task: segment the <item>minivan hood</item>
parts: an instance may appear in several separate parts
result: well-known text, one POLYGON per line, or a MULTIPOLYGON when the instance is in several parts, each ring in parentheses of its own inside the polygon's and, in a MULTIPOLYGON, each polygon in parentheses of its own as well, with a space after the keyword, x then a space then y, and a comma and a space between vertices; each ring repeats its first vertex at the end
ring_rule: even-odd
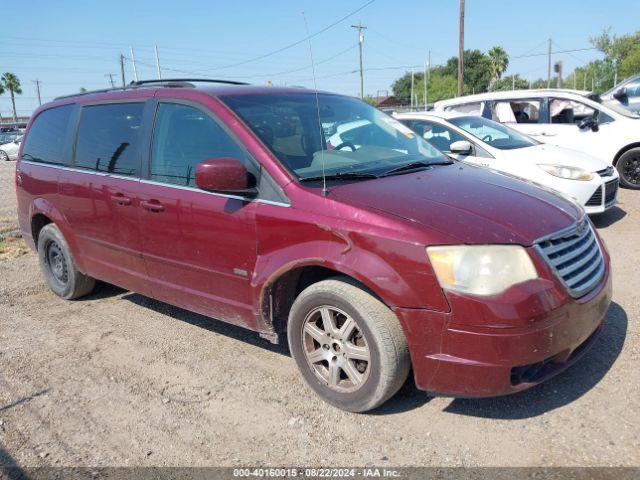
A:
POLYGON ((457 162, 452 165, 438 166, 417 172, 346 184, 331 188, 329 195, 336 200, 349 204, 375 210, 420 224, 433 233, 436 241, 443 243, 485 244, 489 243, 531 245, 539 238, 566 227, 583 217, 584 213, 580 206, 550 191, 502 174, 477 167, 457 162))
POLYGON ((581 168, 590 172, 594 172, 605 169, 611 164, 604 160, 592 156, 586 153, 562 147, 546 144, 541 144, 529 147, 504 151, 508 155, 509 159, 515 161, 522 160, 534 164, 548 164, 575 167, 581 168))

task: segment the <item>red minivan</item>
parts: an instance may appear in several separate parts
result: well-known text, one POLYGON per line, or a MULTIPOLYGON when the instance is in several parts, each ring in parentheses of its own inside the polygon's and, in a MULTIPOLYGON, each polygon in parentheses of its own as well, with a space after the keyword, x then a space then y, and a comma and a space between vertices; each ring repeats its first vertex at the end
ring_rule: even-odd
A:
POLYGON ((252 86, 228 82, 166 81, 136 82, 125 89, 70 96, 42 106, 33 114, 22 145, 16 172, 19 218, 25 240, 37 251, 44 275, 54 294, 69 300, 89 294, 98 279, 204 315, 252 329, 275 343, 285 338, 305 381, 328 403, 356 413, 373 409, 393 396, 412 370, 417 387, 431 393, 460 397, 491 396, 513 393, 542 382, 571 365, 595 342, 611 298, 610 259, 603 243, 580 206, 549 191, 494 172, 450 160, 396 120, 353 98, 303 89, 252 86))

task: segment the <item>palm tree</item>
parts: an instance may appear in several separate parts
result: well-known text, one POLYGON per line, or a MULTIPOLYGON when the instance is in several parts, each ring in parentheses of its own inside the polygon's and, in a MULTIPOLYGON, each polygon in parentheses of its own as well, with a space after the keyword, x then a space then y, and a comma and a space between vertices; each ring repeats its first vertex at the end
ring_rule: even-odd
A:
POLYGON ((488 53, 491 78, 490 83, 489 90, 492 90, 496 82, 500 79, 502 74, 506 71, 509 63, 509 58, 507 53, 502 47, 494 46, 488 53))
POLYGON ((5 72, 0 79, 0 85, 2 90, 6 89, 10 92, 12 103, 14 122, 17 122, 17 115, 15 103, 15 94, 22 94, 20 82, 18 78, 15 74, 9 72, 5 72))

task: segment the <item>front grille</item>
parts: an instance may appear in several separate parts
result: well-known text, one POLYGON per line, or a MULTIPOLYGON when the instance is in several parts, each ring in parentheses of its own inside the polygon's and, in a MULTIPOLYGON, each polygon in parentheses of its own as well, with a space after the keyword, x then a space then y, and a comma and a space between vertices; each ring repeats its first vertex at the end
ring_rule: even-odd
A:
POLYGON ((592 196, 589 199, 586 203, 585 206, 600 206, 602 203, 602 187, 599 186, 592 196))
POLYGON ((615 200, 619 182, 618 179, 616 179, 605 183, 605 204, 609 204, 615 200))
POLYGON ((604 259, 590 222, 586 218, 578 224, 538 241, 537 246, 545 259, 556 275, 562 282, 572 297, 579 297, 589 292, 597 284, 604 274, 604 259))
POLYGON ((597 171, 596 173, 602 177, 608 177, 612 176, 614 171, 614 167, 612 166, 608 166, 607 168, 597 171))

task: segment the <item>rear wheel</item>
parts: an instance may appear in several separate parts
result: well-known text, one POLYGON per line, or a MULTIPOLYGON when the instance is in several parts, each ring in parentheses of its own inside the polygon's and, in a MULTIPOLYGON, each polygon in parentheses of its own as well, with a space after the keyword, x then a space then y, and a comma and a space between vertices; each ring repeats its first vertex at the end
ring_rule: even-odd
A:
POLYGON ((1 150, 0 151, 0 161, 7 161, 9 160, 9 156, 8 155, 5 151, 1 150))
POLYGON ((94 289, 95 283, 94 279, 78 271, 67 243, 58 227, 53 224, 48 224, 42 228, 38 236, 38 253, 40 265, 44 276, 50 288, 56 295, 69 300, 78 298, 88 294, 94 289))
POLYGON ((620 178, 620 184, 624 187, 634 189, 640 189, 640 148, 633 148, 624 153, 619 159, 616 165, 620 178))
POLYGON ((346 278, 339 277, 317 283, 307 288, 296 299, 289 315, 288 336, 290 350, 305 380, 314 391, 327 402, 341 409, 354 412, 363 412, 377 407, 394 395, 406 380, 410 367, 408 348, 400 323, 394 313, 378 299, 346 278))

